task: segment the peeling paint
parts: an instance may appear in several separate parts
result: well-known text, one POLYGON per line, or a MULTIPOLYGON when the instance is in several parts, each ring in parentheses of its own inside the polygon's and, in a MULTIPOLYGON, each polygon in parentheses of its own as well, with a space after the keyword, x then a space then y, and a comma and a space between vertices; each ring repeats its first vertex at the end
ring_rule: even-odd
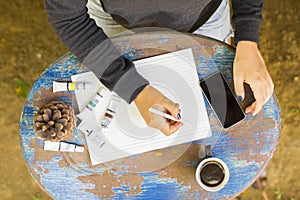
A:
MULTIPOLYGON (((33 128, 33 116, 38 107, 48 100, 57 97, 51 93, 52 79, 70 80, 70 76, 81 71, 81 65, 76 57, 68 53, 49 66, 33 86, 26 100, 20 122, 21 145, 24 157, 32 175, 47 192, 55 199, 94 199, 104 198, 121 199, 141 198, 156 199, 160 197, 167 199, 226 199, 236 195, 244 190, 256 177, 259 172, 271 158, 278 142, 280 131, 280 112, 275 94, 256 117, 249 116, 242 122, 227 130, 223 130, 211 109, 206 102, 212 131, 212 137, 205 140, 206 144, 211 144, 213 156, 220 158, 229 165, 230 177, 228 184, 221 190, 215 193, 206 192, 199 187, 194 177, 196 167, 199 162, 199 141, 193 142, 185 153, 175 161, 164 168, 156 171, 146 172, 141 172, 148 163, 142 164, 136 160, 145 158, 153 163, 166 157, 173 148, 136 156, 106 164, 92 166, 89 160, 88 150, 81 154, 53 152, 47 152, 42 149, 42 141, 37 140, 33 128), (136 170, 136 173, 129 173, 130 170, 136 170)), ((221 43, 198 37, 192 37, 189 41, 186 36, 162 33, 153 35, 125 36, 121 39, 114 38, 113 41, 118 49, 129 59, 138 59, 184 48, 192 47, 200 79, 217 70, 222 71, 232 87, 231 67, 234 54, 232 49, 221 43), (153 48, 154 43, 158 48, 153 48)), ((77 107, 71 93, 60 93, 59 97, 77 107)), ((74 131, 72 140, 86 145, 84 138, 78 131, 74 131)))

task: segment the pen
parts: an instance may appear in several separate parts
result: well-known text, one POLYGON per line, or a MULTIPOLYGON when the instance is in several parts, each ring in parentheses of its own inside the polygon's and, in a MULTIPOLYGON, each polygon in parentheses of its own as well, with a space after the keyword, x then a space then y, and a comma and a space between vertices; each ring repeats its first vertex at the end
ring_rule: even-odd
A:
POLYGON ((166 113, 155 109, 151 107, 150 109, 149 107, 149 112, 151 112, 155 114, 159 115, 163 117, 177 122, 178 120, 178 122, 182 122, 182 121, 177 119, 171 115, 170 115, 166 113))
POLYGON ((191 124, 182 120, 183 119, 178 120, 180 119, 177 119, 171 115, 168 114, 159 110, 157 110, 153 108, 149 108, 149 112, 151 112, 155 114, 159 115, 165 118, 172 120, 176 122, 181 122, 186 125, 191 126, 189 127, 195 128, 194 125, 191 124))
POLYGON ((151 107, 150 109, 149 107, 149 112, 151 112, 155 114, 159 115, 165 118, 172 120, 176 122, 182 122, 182 123, 194 128, 195 127, 191 124, 186 122, 181 119, 180 120, 175 118, 174 116, 173 118, 173 116, 161 111, 155 109, 151 107))

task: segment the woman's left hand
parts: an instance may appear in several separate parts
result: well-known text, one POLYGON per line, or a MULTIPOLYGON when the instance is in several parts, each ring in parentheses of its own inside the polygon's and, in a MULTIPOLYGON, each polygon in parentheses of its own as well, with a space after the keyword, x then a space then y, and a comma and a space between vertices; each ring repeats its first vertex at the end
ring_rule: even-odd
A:
POLYGON ((265 103, 269 100, 273 93, 274 87, 273 83, 257 45, 255 42, 247 41, 241 41, 237 43, 236 54, 234 61, 233 67, 234 85, 236 94, 243 99, 245 95, 243 83, 245 82, 249 84, 253 92, 256 101, 246 108, 245 112, 247 113, 251 112, 253 116, 257 114, 262 108, 265 103))

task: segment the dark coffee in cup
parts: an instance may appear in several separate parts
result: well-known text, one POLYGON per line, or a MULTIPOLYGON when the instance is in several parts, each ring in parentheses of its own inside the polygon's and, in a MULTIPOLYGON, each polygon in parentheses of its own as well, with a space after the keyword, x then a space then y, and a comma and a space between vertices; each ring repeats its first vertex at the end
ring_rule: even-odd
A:
POLYGON ((219 163, 215 162, 208 162, 204 164, 200 170, 200 176, 201 182, 209 187, 215 187, 221 184, 224 179, 225 175, 224 173, 224 169, 219 163))
POLYGON ((212 158, 207 158, 201 161, 197 168, 196 173, 196 179, 199 185, 204 189, 208 191, 217 191, 224 187, 228 181, 229 177, 229 171, 227 165, 221 160, 220 159, 211 157, 212 158))

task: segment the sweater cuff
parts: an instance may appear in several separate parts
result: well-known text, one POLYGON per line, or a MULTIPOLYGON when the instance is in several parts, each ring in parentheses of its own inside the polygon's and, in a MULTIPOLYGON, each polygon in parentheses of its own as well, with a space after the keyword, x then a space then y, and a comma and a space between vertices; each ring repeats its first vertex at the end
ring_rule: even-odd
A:
POLYGON ((238 42, 241 41, 250 41, 254 42, 259 43, 259 30, 261 22, 262 21, 252 20, 241 20, 235 23, 235 30, 234 43, 236 46, 238 42))
POLYGON ((143 77, 138 73, 133 63, 129 60, 121 56, 120 52, 117 50, 108 38, 92 50, 84 60, 83 65, 87 67, 92 71, 104 86, 105 86, 110 90, 115 92, 128 103, 131 103, 135 98, 149 82, 143 77))
POLYGON ((132 67, 120 78, 114 87, 113 91, 114 91, 122 98, 128 103, 131 103, 138 95, 149 83, 148 81, 137 72, 135 67, 132 67))

